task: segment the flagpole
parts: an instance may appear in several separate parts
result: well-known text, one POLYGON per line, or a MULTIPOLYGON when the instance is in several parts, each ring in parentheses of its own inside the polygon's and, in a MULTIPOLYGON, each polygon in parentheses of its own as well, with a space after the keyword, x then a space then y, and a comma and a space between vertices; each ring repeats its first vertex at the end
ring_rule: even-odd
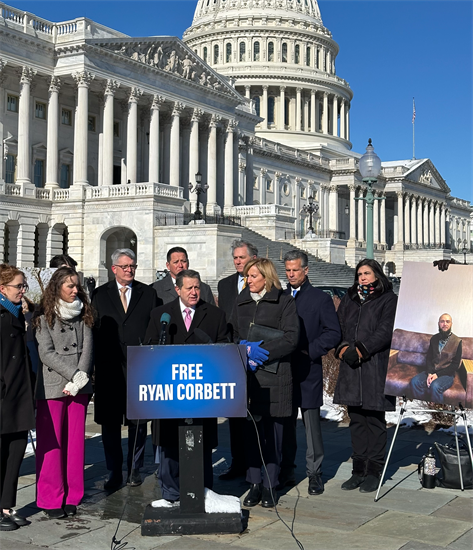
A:
POLYGON ((412 160, 415 160, 415 121, 416 115, 415 102, 415 98, 413 98, 413 114, 412 118, 413 134, 413 153, 412 160))

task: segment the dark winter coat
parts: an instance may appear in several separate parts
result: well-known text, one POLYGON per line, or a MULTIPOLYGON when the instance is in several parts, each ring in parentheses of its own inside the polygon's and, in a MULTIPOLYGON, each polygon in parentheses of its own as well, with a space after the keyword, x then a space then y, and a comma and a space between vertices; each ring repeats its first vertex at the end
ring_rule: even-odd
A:
POLYGON ((25 320, 21 311, 18 318, 0 305, 0 348, 1 352, 0 363, 0 395, 1 399, 0 406, 0 435, 15 433, 29 430, 35 427, 35 420, 33 394, 33 377, 30 366, 26 344, 25 327, 25 320))
MULTIPOLYGON (((225 343, 229 341, 227 335, 227 326, 225 314, 215 306, 201 300, 196 307, 192 322, 187 332, 180 307, 180 299, 176 300, 157 308, 152 312, 145 340, 148 344, 158 344, 161 330, 161 324, 160 320, 163 313, 168 313, 171 319, 166 329, 166 343, 170 345, 191 344, 203 344, 202 339, 194 332, 197 327, 206 334, 213 343, 225 343)), ((153 420, 153 444, 168 447, 176 447, 178 443, 178 419, 153 420)), ((217 419, 203 419, 204 443, 206 447, 215 448, 218 442, 217 437, 217 419)))
POLYGON ((346 345, 355 345, 362 354, 361 364, 352 367, 341 360, 339 375, 334 395, 334 403, 352 406, 360 406, 367 410, 388 411, 395 411, 395 397, 384 395, 384 389, 397 302, 397 297, 390 288, 381 294, 375 292, 361 304, 356 286, 353 286, 342 299, 338 309, 338 315, 342 331, 342 342, 337 349, 337 354, 346 345))
POLYGON ((131 299, 125 314, 115 279, 97 288, 94 292, 92 298, 92 305, 95 311, 96 321, 93 332, 95 357, 95 421, 99 424, 119 423, 126 422, 126 383, 127 361, 127 346, 137 346, 145 343, 145 336, 151 312, 159 304, 155 290, 149 286, 138 281, 133 281, 131 299))
MULTIPOLYGON (((322 356, 327 354, 329 350, 335 347, 341 341, 341 330, 336 311, 331 297, 321 290, 313 287, 307 278, 295 296, 296 307, 300 323, 300 336, 297 348, 292 357, 292 367, 294 390, 293 397, 295 406, 307 409, 319 408, 323 403, 323 381, 322 356)), ((283 294, 291 294, 293 288, 289 285, 283 294)))
POLYGON ((233 337, 235 343, 246 340, 251 323, 262 325, 284 331, 284 337, 269 342, 265 342, 260 346, 269 352, 268 361, 281 360, 276 374, 260 369, 255 372, 248 370, 248 396, 249 408, 252 414, 275 417, 286 417, 291 415, 292 409, 292 388, 291 355, 297 347, 299 336, 299 320, 294 299, 289 295, 285 295, 282 290, 273 287, 259 302, 255 302, 250 295, 249 287, 245 287, 238 296, 230 323, 233 327, 233 337))
MULTIPOLYGON (((166 304, 172 302, 178 297, 171 275, 168 273, 163 279, 156 281, 150 285, 155 291, 161 304, 166 304)), ((200 287, 201 291, 201 298, 202 300, 215 306, 215 302, 212 291, 209 285, 201 281, 200 287)))

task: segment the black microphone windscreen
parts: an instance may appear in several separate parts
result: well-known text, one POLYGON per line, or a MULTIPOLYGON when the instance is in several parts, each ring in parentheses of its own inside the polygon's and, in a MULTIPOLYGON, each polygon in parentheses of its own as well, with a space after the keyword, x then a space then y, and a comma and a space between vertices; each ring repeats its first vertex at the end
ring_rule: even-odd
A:
POLYGON ((165 324, 169 324, 171 318, 170 314, 165 312, 166 313, 163 313, 160 319, 160 322, 165 324))

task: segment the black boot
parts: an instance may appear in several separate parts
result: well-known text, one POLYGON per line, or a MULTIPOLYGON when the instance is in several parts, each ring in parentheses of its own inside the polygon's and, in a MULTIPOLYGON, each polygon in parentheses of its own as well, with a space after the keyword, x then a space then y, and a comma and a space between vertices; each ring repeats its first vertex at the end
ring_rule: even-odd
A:
POLYGON ((265 508, 270 508, 275 506, 276 505, 278 501, 278 497, 276 489, 273 488, 271 489, 264 487, 263 488, 261 503, 261 506, 265 508))
POLYGON ((368 460, 366 472, 366 476, 363 482, 360 486, 359 490, 363 493, 370 493, 376 491, 379 485, 379 481, 381 476, 382 468, 380 465, 368 460))
POLYGON ((344 482, 341 486, 342 490, 353 490, 357 488, 364 482, 366 475, 366 461, 361 459, 353 459, 353 465, 352 474, 351 478, 344 482))
POLYGON ((247 507, 252 507, 257 505, 261 501, 263 488, 262 482, 258 484, 252 484, 248 493, 243 502, 243 505, 247 507))

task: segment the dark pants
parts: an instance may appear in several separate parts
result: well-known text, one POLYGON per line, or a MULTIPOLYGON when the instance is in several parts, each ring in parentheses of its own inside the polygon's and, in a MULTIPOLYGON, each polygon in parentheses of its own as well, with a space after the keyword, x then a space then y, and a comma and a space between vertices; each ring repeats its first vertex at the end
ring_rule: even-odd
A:
POLYGON ((278 481, 282 451, 283 427, 285 418, 264 416, 256 423, 259 440, 259 444, 253 421, 247 421, 245 432, 246 440, 247 481, 252 484, 257 484, 263 482, 264 487, 269 488, 271 484, 272 489, 278 485, 278 481), (260 445, 266 469, 262 468, 263 463, 260 450, 260 445))
POLYGON ((229 418, 230 444, 232 459, 232 466, 238 469, 246 469, 245 446, 245 427, 247 422, 246 418, 229 418))
POLYGON ((385 462, 385 455, 387 440, 387 433, 385 417, 385 411, 379 411, 367 410, 360 407, 356 407, 348 406, 348 412, 350 419, 350 429, 353 453, 352 456, 353 461, 364 461, 372 466, 376 470, 381 472, 385 462))
POLYGON ((27 431, 24 431, 0 435, 0 510, 13 508, 16 504, 16 499, 20 467, 22 462, 27 443, 27 431))
MULTIPOLYGON (((159 446, 160 461, 158 479, 163 499, 177 501, 180 497, 179 468, 179 447, 167 447, 159 446)), ((204 486, 209 489, 213 489, 212 451, 212 448, 204 448, 203 452, 204 470, 204 486)))
MULTIPOLYGON (((121 442, 121 436, 122 424, 102 424, 102 438, 104 449, 107 469, 112 472, 118 474, 122 472, 123 458, 123 454, 121 442)), ((130 423, 128 427, 128 441, 127 470, 129 475, 132 469, 139 470, 144 465, 144 455, 147 432, 147 424, 144 420, 139 423, 130 423)))

